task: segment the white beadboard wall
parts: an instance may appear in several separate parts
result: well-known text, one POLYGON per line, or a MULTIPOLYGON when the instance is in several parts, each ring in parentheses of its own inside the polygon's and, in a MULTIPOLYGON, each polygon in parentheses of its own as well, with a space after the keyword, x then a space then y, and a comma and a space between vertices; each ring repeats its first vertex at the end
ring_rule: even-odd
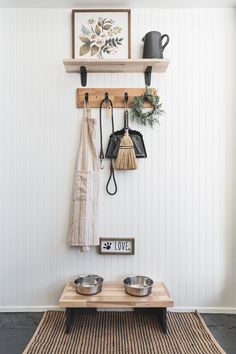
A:
MULTIPOLYGON (((85 254, 66 245, 66 236, 75 159, 78 146, 82 112, 75 108, 75 89, 80 86, 79 74, 65 74, 62 60, 71 56, 71 9, 0 9, 0 113, 1 124, 0 139, 0 308, 4 310, 56 306, 65 282, 79 273, 94 272, 103 275, 106 280, 121 280, 129 273, 140 273, 165 282, 174 298, 177 307, 219 311, 236 311, 235 255, 236 251, 235 231, 236 221, 236 118, 235 84, 236 80, 236 9, 171 10, 132 9, 132 57, 141 57, 141 40, 144 34, 151 30, 159 30, 170 35, 170 43, 165 52, 165 57, 172 59, 166 74, 152 75, 152 86, 158 88, 166 114, 154 130, 131 123, 132 127, 143 132, 149 159, 140 161, 139 170, 132 172, 117 172, 118 194, 112 198, 105 193, 105 185, 108 175, 108 161, 100 179, 99 236, 134 236, 136 240, 136 252, 134 256, 99 256, 95 249, 85 254)), ((144 87, 143 74, 89 74, 87 87, 144 87)), ((115 110, 115 129, 121 128, 123 123, 122 110, 115 110)), ((109 121, 104 119, 106 137, 110 131, 109 121)), ((93 114, 98 120, 98 111, 94 109, 93 114)))

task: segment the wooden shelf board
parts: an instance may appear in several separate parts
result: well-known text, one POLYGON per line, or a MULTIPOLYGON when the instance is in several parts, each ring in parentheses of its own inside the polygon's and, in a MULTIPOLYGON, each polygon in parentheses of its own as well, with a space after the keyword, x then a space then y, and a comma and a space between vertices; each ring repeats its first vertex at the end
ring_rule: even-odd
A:
POLYGON ((85 65, 87 72, 96 73, 107 73, 132 72, 137 73, 142 72, 142 73, 146 70, 147 66, 152 66, 152 72, 156 72, 163 73, 166 71, 169 64, 169 60, 163 59, 130 59, 122 60, 118 59, 114 60, 106 59, 101 60, 79 59, 66 59, 63 61, 65 68, 66 72, 71 73, 75 73, 80 72, 80 67, 85 65))
POLYGON ((98 307, 105 308, 115 308, 113 307, 122 308, 130 308, 137 307, 135 308, 152 307, 172 307, 174 304, 173 300, 170 296, 167 289, 163 283, 154 283, 153 288, 151 294, 145 297, 137 297, 126 294, 122 282, 109 281, 111 282, 104 282, 101 292, 97 294, 88 296, 84 295, 81 295, 76 292, 75 288, 71 282, 66 284, 66 286, 59 301, 59 307, 81 307, 94 308, 98 307))

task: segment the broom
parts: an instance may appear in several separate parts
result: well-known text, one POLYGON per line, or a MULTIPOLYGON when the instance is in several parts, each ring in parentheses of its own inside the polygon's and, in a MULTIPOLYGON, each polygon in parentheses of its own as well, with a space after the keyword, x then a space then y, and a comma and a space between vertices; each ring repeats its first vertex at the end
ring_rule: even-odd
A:
POLYGON ((139 167, 138 166, 134 149, 133 141, 129 135, 128 128, 128 112, 126 109, 125 113, 125 117, 126 127, 125 133, 121 140, 118 153, 117 158, 115 162, 115 168, 118 170, 131 170, 136 169, 139 167))

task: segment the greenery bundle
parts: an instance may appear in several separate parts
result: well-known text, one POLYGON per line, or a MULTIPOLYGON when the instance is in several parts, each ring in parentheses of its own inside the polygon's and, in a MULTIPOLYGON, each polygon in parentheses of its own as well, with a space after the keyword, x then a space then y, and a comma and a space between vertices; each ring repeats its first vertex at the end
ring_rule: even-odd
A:
POLYGON ((144 125, 147 125, 147 122, 152 128, 155 123, 159 123, 159 116, 160 116, 165 112, 160 108, 162 107, 162 103, 160 103, 160 97, 158 96, 156 91, 153 93, 151 88, 147 87, 143 95, 139 96, 135 96, 133 99, 133 107, 131 111, 131 118, 144 125), (152 111, 144 111, 144 104, 145 102, 149 102, 153 107, 152 111))

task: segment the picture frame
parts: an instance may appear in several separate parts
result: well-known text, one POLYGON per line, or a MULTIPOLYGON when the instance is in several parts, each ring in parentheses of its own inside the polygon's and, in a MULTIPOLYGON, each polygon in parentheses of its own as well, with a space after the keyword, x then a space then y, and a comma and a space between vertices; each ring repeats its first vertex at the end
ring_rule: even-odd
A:
POLYGON ((89 59, 93 60, 104 59, 126 59, 131 58, 131 9, 72 9, 72 58, 77 59, 89 59))
POLYGON ((103 255, 134 255, 135 253, 135 239, 133 238, 115 238, 101 237, 99 240, 99 253, 103 255))

